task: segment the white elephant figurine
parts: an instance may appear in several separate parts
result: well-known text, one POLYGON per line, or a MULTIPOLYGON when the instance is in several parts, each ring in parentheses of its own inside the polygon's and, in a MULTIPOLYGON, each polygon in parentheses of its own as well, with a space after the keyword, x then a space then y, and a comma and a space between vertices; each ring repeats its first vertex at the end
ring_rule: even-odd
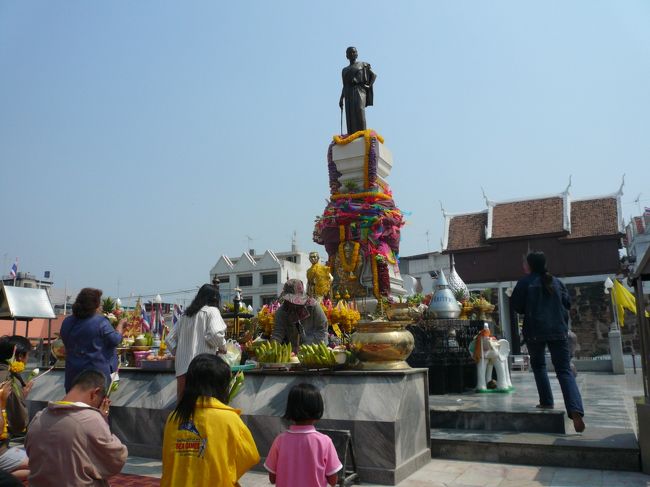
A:
POLYGON ((477 365, 477 391, 487 391, 487 387, 486 383, 491 380, 493 368, 495 368, 497 373, 497 390, 502 391, 508 391, 512 389, 512 385, 509 371, 508 360, 508 356, 510 352, 510 346, 508 341, 504 339, 498 340, 494 337, 490 336, 489 324, 485 323, 483 331, 477 335, 473 344, 474 346, 473 354, 477 365))

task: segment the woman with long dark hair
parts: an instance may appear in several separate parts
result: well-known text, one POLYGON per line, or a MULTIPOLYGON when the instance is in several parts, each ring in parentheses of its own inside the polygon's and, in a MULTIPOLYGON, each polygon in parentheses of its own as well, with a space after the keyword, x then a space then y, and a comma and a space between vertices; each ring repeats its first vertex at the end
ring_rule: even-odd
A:
POLYGON ((109 321, 101 312, 101 301, 102 291, 94 288, 84 288, 78 294, 72 308, 72 315, 64 319, 60 334, 64 344, 66 353, 65 364, 65 386, 66 394, 70 390, 72 383, 78 374, 87 369, 94 369, 102 371, 106 377, 108 383, 110 383, 110 373, 117 371, 118 363, 116 348, 122 341, 122 333, 123 321, 119 322, 114 329, 109 321))
POLYGON ((570 366, 571 357, 568 336, 568 323, 570 304, 569 294, 564 284, 548 272, 545 254, 539 251, 527 254, 524 270, 529 274, 518 282, 511 296, 511 305, 517 313, 524 315, 523 334, 529 353, 540 401, 537 407, 551 410, 555 405, 547 372, 545 354, 547 346, 561 387, 568 416, 572 419, 576 432, 582 432, 586 428, 583 420, 584 412, 581 396, 570 366))
POLYGON ((239 417, 240 411, 227 406, 228 387, 231 377, 230 366, 215 354, 203 353, 193 358, 187 370, 185 388, 174 411, 170 414, 165 425, 162 452, 162 470, 161 487, 170 487, 182 485, 205 487, 216 485, 223 487, 236 486, 240 477, 259 461, 260 457, 251 433, 239 417))
POLYGON ((227 327, 219 312, 220 298, 219 290, 215 285, 205 284, 199 290, 195 298, 185 311, 175 328, 171 331, 166 340, 167 345, 175 354, 175 366, 177 382, 177 401, 182 397, 185 384, 185 375, 193 358, 202 353, 208 353, 225 352, 225 332, 227 327))

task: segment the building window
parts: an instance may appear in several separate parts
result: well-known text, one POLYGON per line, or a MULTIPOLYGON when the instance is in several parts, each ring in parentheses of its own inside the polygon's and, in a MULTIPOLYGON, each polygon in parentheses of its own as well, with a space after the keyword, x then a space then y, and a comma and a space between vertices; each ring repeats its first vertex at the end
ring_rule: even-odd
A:
POLYGON ((285 260, 293 263, 297 263, 297 256, 293 255, 295 256, 287 256, 285 259, 285 260))
POLYGON ((277 296, 273 295, 275 296, 261 296, 261 304, 264 305, 269 305, 276 301, 277 300, 277 296))
POLYGON ((262 285, 271 284, 277 284, 278 282, 278 276, 276 272, 272 273, 266 273, 261 275, 262 281, 262 285))
POLYGON ((253 298, 251 297, 246 297, 242 299, 242 304, 246 306, 245 307, 251 306, 252 308, 253 302, 253 298))
POLYGON ((220 282, 220 284, 229 283, 230 281, 230 277, 228 276, 217 276, 220 282))
POLYGON ((238 282, 238 286, 241 287, 251 287, 253 284, 253 276, 251 275, 239 275, 241 276, 237 276, 238 282))

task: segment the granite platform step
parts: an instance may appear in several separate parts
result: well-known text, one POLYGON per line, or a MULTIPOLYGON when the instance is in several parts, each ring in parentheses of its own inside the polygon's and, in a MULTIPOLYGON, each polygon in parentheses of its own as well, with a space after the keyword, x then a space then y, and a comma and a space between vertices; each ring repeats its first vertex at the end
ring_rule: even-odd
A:
POLYGON ((587 468, 607 470, 640 471, 640 454, 637 440, 633 430, 618 428, 589 428, 582 434, 533 433, 529 432, 464 430, 433 428, 431 432, 431 457, 468 461, 562 467, 587 468))
POLYGON ((436 428, 466 430, 505 431, 540 433, 555 433, 562 434, 566 433, 565 424, 565 410, 557 409, 551 410, 533 409, 525 411, 485 410, 474 410, 441 406, 430 406, 430 428, 436 428))

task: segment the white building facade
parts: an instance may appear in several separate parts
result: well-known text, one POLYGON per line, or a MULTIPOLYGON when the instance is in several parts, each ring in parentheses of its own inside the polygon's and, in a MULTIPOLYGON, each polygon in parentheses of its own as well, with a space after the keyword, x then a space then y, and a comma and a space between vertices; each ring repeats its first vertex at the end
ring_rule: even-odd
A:
POLYGON ((247 306, 251 305, 256 313, 264 304, 268 304, 277 299, 283 288, 284 283, 289 279, 301 279, 306 286, 306 271, 311 266, 307 253, 297 251, 283 252, 276 253, 268 249, 262 254, 257 254, 252 250, 237 257, 230 257, 222 255, 210 271, 210 282, 216 276, 219 280, 220 291, 222 303, 233 301, 235 287, 241 288, 243 301, 247 306))
POLYGON ((450 269, 449 256, 441 254, 440 252, 429 252, 427 253, 410 256, 400 256, 399 261, 400 272, 408 295, 417 293, 428 294, 433 292, 434 280, 431 276, 432 272, 438 272, 442 269, 448 278, 450 269))

